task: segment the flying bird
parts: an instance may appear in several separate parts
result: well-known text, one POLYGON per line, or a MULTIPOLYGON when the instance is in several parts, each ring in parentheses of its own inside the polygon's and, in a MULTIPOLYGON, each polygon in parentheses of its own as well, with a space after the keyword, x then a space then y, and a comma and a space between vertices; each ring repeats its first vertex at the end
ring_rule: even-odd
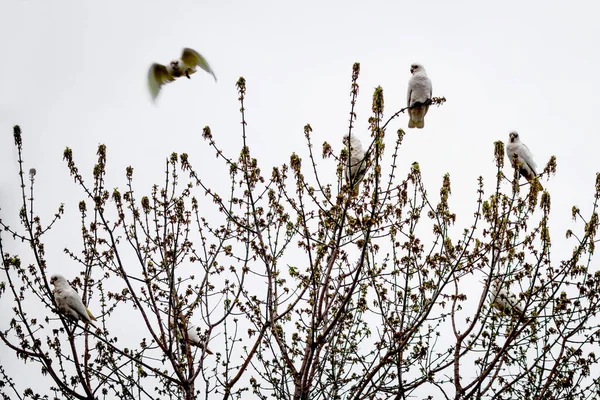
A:
POLYGON ((56 274, 51 277, 50 282, 54 287, 53 293, 56 304, 60 313, 61 313, 70 319, 76 322, 80 320, 88 324, 95 326, 92 321, 96 321, 96 319, 89 310, 83 303, 79 295, 69 284, 65 278, 61 275, 56 274))
POLYGON ((407 101, 409 120, 408 127, 422 129, 424 126, 424 118, 428 111, 432 96, 432 84, 430 79, 429 79, 423 66, 419 64, 412 64, 410 70, 412 75, 408 82, 407 101))
POLYGON ((343 160, 346 182, 352 187, 352 196, 357 196, 359 191, 359 186, 365 175, 368 169, 368 153, 364 150, 360 141, 355 135, 346 135, 344 138, 344 144, 348 147, 348 137, 349 139, 349 168, 348 165, 348 159, 343 160))
MULTIPOLYGON (((201 349, 204 348, 205 340, 201 337, 199 328, 193 325, 186 321, 184 316, 180 312, 179 317, 179 322, 176 326, 177 332, 177 336, 183 344, 185 341, 185 337, 183 328, 187 326, 187 336, 191 345, 195 346, 201 349)), ((206 346, 206 353, 212 356, 213 352, 206 346)), ((172 316, 171 319, 172 322, 172 316)))
POLYGON ((148 83, 150 92, 153 100, 157 98, 163 85, 173 81, 178 78, 184 76, 190 79, 190 76, 196 72, 198 67, 212 75, 216 83, 217 79, 212 69, 204 57, 196 51, 190 48, 184 48, 180 59, 170 62, 167 66, 155 63, 150 67, 148 74, 148 83))
POLYGON ((518 168, 519 174, 524 177, 531 184, 535 184, 538 190, 543 190, 543 187, 537 178, 536 164, 533 160, 532 154, 526 145, 521 142, 519 134, 515 131, 509 133, 509 141, 506 154, 510 161, 513 168, 518 168))

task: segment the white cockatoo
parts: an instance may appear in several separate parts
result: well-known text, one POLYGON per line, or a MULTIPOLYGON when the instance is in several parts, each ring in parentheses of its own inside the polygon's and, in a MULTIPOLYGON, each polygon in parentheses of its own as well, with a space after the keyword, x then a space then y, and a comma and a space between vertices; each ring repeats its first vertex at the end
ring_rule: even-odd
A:
POLYGON ((492 306, 504 314, 519 318, 523 318, 522 321, 527 325, 529 325, 534 333, 537 331, 537 326, 535 318, 523 317, 523 306, 521 302, 515 294, 511 293, 501 286, 504 284, 500 278, 494 278, 489 294, 492 306))
POLYGON ((410 70, 412 75, 408 82, 407 101, 409 119, 408 128, 418 128, 420 129, 424 127, 424 118, 428 111, 432 96, 432 84, 430 79, 429 79, 423 66, 419 64, 412 64, 410 70))
POLYGON ((360 141, 355 135, 351 134, 350 136, 346 135, 344 138, 344 144, 348 147, 348 136, 349 138, 349 157, 350 165, 348 168, 348 159, 343 160, 344 170, 347 183, 352 186, 352 195, 357 197, 359 190, 359 186, 367 171, 369 166, 368 153, 364 150, 360 141))
POLYGON ((81 298, 77 292, 73 289, 65 278, 61 275, 56 274, 51 276, 50 283, 54 285, 53 294, 58 310, 67 317, 75 322, 80 320, 88 324, 95 326, 92 321, 96 321, 96 319, 89 310, 83 303, 81 298))
POLYGON ((153 100, 155 100, 164 84, 171 82, 180 77, 185 76, 190 80, 190 75, 195 73, 198 67, 212 75, 216 83, 217 79, 212 69, 204 57, 196 51, 190 48, 184 48, 180 59, 170 62, 167 66, 155 63, 150 67, 148 74, 148 83, 150 92, 153 100))
POLYGON ((506 149, 506 154, 510 161, 513 168, 518 168, 520 175, 526 178, 527 181, 531 184, 536 183, 538 190, 543 190, 543 187, 540 182, 536 179, 537 175, 536 169, 537 167, 535 162, 534 162, 532 154, 526 145, 520 141, 519 135, 515 130, 509 133, 509 142, 506 149))
POLYGON ((490 295, 493 307, 504 313, 508 315, 513 315, 517 316, 522 314, 523 310, 519 300, 515 294, 509 292, 502 286, 502 282, 499 278, 495 278, 492 283, 490 291, 490 295))
MULTIPOLYGON (((187 336, 191 345, 195 346, 201 349, 204 347, 205 342, 203 339, 199 328, 193 325, 188 321, 186 324, 185 318, 183 314, 179 314, 179 323, 173 325, 176 325, 178 339, 183 343, 185 342, 185 337, 183 329, 185 325, 187 328, 187 336)), ((206 346, 206 353, 212 356, 213 352, 206 346)), ((173 317, 171 317, 171 321, 173 321, 173 317)))

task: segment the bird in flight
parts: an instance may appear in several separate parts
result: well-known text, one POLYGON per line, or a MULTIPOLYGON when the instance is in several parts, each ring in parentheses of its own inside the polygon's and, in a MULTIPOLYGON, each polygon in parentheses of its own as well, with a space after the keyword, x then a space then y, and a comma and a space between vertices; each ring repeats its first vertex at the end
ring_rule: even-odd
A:
POLYGON ((153 101, 158 97, 162 86, 184 76, 190 79, 190 76, 196 72, 198 67, 212 75, 216 82, 217 78, 206 59, 196 51, 190 48, 183 48, 180 60, 173 60, 166 66, 161 64, 155 63, 150 67, 148 74, 148 85, 153 101))

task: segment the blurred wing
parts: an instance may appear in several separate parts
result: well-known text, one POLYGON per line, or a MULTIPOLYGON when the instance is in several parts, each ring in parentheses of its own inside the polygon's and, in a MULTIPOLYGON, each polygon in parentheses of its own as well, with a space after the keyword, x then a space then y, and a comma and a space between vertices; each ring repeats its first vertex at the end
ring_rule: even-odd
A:
POLYGON ((190 48, 184 48, 181 58, 185 65, 191 68, 197 66, 213 76, 215 83, 217 80, 216 76, 214 73, 209 64, 203 56, 196 51, 190 48))
POLYGON ((155 100, 158 95, 163 84, 173 81, 174 79, 168 71, 166 67, 160 64, 154 63, 150 68, 148 74, 148 84, 149 90, 153 100, 155 100))

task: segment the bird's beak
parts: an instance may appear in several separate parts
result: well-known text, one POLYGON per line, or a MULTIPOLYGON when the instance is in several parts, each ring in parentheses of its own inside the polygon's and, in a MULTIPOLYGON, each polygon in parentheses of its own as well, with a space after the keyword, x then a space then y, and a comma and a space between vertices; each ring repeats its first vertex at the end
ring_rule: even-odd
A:
POLYGON ((414 73, 415 68, 411 67, 410 70, 411 74, 414 73))

